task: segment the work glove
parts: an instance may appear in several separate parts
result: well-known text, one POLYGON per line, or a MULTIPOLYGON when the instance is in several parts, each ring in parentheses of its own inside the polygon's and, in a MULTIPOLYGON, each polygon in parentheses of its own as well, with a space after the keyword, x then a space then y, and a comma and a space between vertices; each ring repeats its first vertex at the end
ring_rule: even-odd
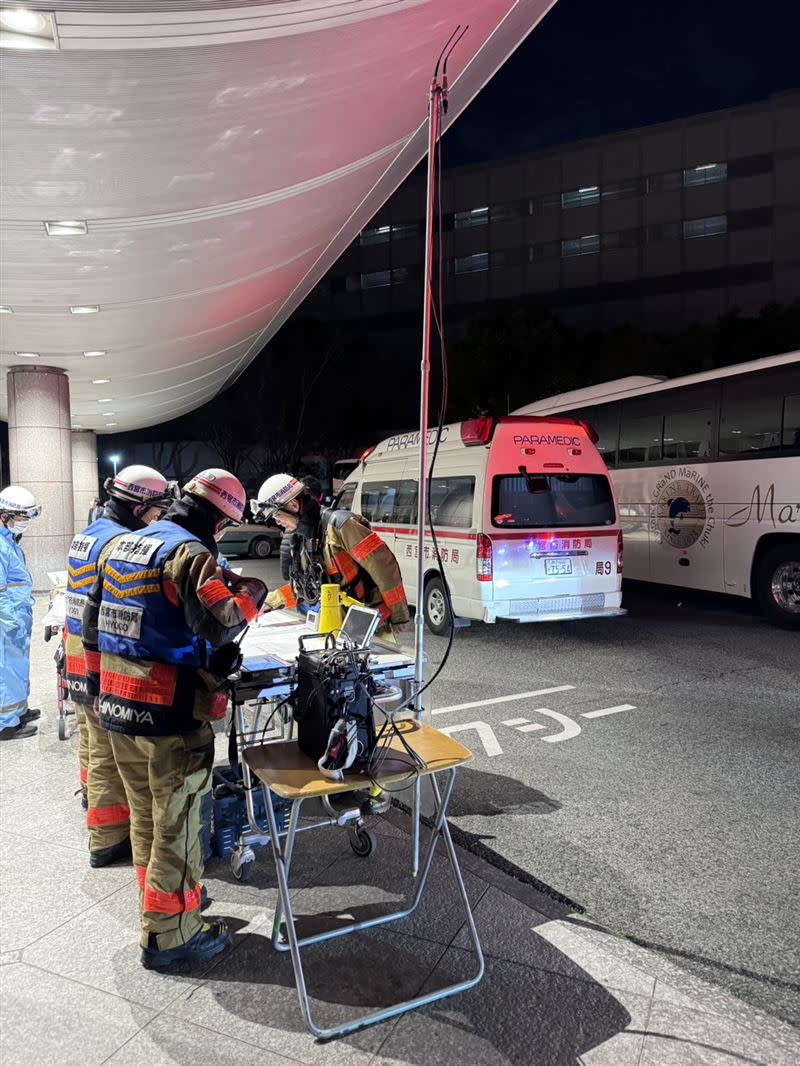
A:
POLYGON ((240 646, 235 642, 229 642, 212 652, 208 670, 217 677, 227 677, 241 666, 242 656, 240 646))

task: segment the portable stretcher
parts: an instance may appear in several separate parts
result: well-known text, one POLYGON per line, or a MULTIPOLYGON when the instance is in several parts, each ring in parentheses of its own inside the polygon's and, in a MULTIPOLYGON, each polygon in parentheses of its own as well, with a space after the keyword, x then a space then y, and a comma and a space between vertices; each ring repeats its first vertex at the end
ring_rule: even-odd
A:
MULTIPOLYGON (((293 725, 289 700, 294 688, 296 663, 300 636, 310 633, 305 619, 291 610, 265 614, 256 626, 251 627, 242 639, 243 664, 232 680, 232 706, 229 737, 229 760, 243 787, 247 819, 230 859, 233 876, 246 881, 255 859, 254 848, 270 844, 269 812, 265 825, 256 810, 256 797, 260 791, 260 784, 253 776, 244 754, 249 749, 269 742, 292 740, 293 725)), ((414 660, 396 649, 375 642, 368 663, 375 680, 387 691, 374 702, 393 709, 407 699, 414 674, 414 660)), ((296 827, 295 832, 310 828, 335 825, 347 828, 351 847, 357 856, 368 857, 376 846, 375 836, 367 827, 360 807, 336 810, 326 795, 320 799, 327 817, 308 826, 296 827)), ((367 787, 369 782, 364 777, 354 780, 353 789, 367 787)))
POLYGON ((65 678, 65 660, 63 644, 61 638, 66 618, 66 588, 67 576, 66 571, 47 573, 51 584, 48 603, 48 610, 43 620, 43 638, 46 643, 57 637, 57 644, 54 659, 56 666, 56 696, 58 723, 58 736, 60 740, 66 740, 68 735, 67 718, 70 712, 68 705, 68 696, 65 678))

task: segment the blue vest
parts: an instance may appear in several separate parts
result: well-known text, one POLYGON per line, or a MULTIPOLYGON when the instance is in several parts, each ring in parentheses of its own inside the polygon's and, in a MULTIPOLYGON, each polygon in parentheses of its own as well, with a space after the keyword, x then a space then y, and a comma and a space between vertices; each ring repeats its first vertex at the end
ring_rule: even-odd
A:
POLYGON ((163 591, 162 580, 164 564, 180 544, 197 541, 196 537, 174 522, 161 520, 143 530, 120 536, 106 560, 103 575, 103 590, 98 622, 100 651, 136 660, 144 660, 190 668, 207 667, 212 648, 205 640, 195 635, 186 623, 183 606, 169 603, 163 591))
POLYGON ((87 594, 97 575, 97 562, 103 547, 116 535, 125 531, 125 527, 107 518, 99 518, 91 523, 83 532, 75 536, 70 547, 67 565, 66 626, 68 634, 80 637, 82 630, 82 620, 87 594))

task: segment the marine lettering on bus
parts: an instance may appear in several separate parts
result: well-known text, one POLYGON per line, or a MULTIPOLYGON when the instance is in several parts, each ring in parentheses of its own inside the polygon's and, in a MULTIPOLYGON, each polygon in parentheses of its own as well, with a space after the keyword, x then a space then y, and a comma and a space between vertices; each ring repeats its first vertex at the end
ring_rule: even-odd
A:
POLYGON ((745 525, 752 520, 759 524, 766 523, 775 528, 786 525, 800 523, 800 503, 775 504, 775 486, 772 482, 763 494, 761 484, 756 484, 749 503, 731 514, 726 521, 726 525, 733 528, 745 525))

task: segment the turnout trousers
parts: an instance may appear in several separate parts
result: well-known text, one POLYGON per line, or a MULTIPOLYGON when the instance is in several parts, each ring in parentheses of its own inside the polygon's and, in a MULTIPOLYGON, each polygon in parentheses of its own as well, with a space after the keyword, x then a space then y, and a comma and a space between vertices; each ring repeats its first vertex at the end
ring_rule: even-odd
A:
POLYGON ((86 781, 88 802, 87 817, 90 851, 96 851, 122 842, 130 835, 129 806, 126 791, 118 770, 110 742, 110 735, 99 723, 90 708, 84 708, 84 728, 87 739, 87 755, 88 771, 86 781))
POLYGON ((214 736, 210 725, 204 725, 190 734, 150 737, 129 735, 112 732, 108 734, 130 808, 130 832, 133 857, 140 893, 141 917, 141 946, 164 950, 182 945, 201 929, 203 923, 200 910, 203 863, 200 837, 202 796, 210 788, 214 756, 214 736))
POLYGON ((88 799, 88 787, 89 745, 88 728, 86 724, 87 711, 84 705, 73 701, 74 710, 78 736, 78 753, 80 790, 88 799))

